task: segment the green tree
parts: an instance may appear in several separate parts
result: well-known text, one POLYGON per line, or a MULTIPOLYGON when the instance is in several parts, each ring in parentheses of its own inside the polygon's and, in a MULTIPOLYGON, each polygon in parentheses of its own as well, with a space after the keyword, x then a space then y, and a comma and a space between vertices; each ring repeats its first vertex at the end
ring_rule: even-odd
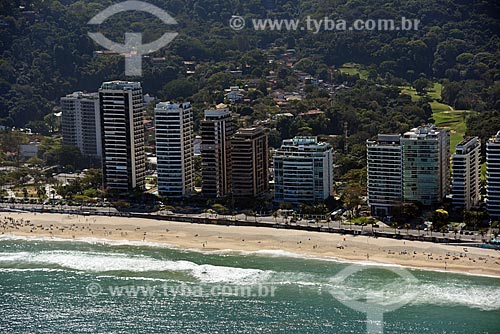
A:
POLYGON ((419 78, 413 82, 413 86, 416 90, 418 94, 423 95, 426 93, 426 89, 430 86, 431 82, 425 78, 419 78))
POLYGON ((344 205, 344 206, 348 212, 349 212, 351 217, 354 216, 359 205, 361 205, 362 201, 361 196, 363 196, 365 192, 363 188, 358 186, 348 186, 343 193, 341 197, 341 200, 344 205))
POLYGON ((434 225, 435 229, 439 229, 444 225, 447 223, 449 216, 448 212, 443 209, 436 209, 432 214, 431 218, 433 222, 433 227, 434 225))

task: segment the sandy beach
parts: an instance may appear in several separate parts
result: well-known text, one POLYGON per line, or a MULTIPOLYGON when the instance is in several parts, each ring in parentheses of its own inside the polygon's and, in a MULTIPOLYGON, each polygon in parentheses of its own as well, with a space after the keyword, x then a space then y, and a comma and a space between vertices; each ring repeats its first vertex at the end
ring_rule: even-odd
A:
POLYGON ((279 250, 304 255, 320 257, 333 257, 342 260, 357 262, 370 262, 399 265, 409 267, 481 275, 490 275, 500 277, 500 252, 493 250, 416 241, 407 241, 383 238, 379 238, 269 228, 205 225, 132 218, 91 216, 81 216, 45 213, 9 213, 1 212, 0 217, 0 234, 11 234, 22 236, 74 239, 92 238, 101 239, 162 243, 182 248, 205 250, 223 250, 246 251, 279 250))

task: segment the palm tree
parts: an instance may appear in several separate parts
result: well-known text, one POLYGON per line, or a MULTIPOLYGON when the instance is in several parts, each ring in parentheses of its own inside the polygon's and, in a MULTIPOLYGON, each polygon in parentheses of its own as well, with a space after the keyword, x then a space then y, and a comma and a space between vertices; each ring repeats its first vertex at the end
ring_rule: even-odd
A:
POLYGON ((330 229, 331 217, 328 215, 326 219, 327 224, 328 228, 329 229, 330 229))
POLYGON ((418 232, 418 236, 420 237, 421 225, 420 224, 416 226, 418 227, 416 227, 418 232))
POLYGON ((409 230, 411 226, 409 225, 411 224, 406 223, 404 226, 407 232, 407 235, 409 235, 409 230))
POLYGON ((278 211, 274 211, 272 215, 276 223, 277 220, 278 214, 279 216, 278 211))

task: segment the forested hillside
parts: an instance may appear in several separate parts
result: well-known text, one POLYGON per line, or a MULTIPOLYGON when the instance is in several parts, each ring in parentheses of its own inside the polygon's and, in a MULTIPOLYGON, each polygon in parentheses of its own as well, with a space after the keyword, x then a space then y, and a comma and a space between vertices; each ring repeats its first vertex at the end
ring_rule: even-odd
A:
MULTIPOLYGON (((349 62, 361 64, 367 73, 367 79, 371 84, 403 86, 421 78, 443 81, 443 102, 459 109, 473 109, 482 113, 469 121, 469 133, 478 133, 484 125, 500 124, 498 112, 500 105, 500 44, 499 3, 492 1, 445 0, 393 1, 371 0, 309 0, 305 1, 267 0, 240 1, 232 0, 148 0, 167 11, 178 20, 178 26, 167 26, 152 15, 141 13, 122 13, 107 20, 100 29, 112 40, 123 41, 124 32, 133 31, 143 32, 145 41, 152 41, 169 29, 180 34, 171 45, 149 56, 166 58, 160 64, 144 60, 144 75, 140 79, 146 92, 164 99, 189 99, 200 106, 220 100, 217 92, 238 81, 225 70, 243 69, 243 78, 263 79, 272 70, 277 71, 284 84, 293 80, 289 70, 267 62, 270 55, 289 48, 296 48, 299 61, 295 67, 325 80, 332 79, 331 70, 349 62), (322 32, 315 34, 305 31, 255 31, 249 28, 236 32, 229 28, 229 18, 236 14, 249 19, 258 17, 287 18, 307 16, 353 19, 406 17, 421 20, 419 31, 363 32, 322 32), (187 76, 183 62, 189 60, 198 63, 195 75, 187 76)), ((0 124, 21 127, 29 124, 34 127, 57 105, 59 97, 75 90, 95 91, 103 80, 124 78, 123 56, 94 57, 93 52, 101 49, 86 34, 97 30, 86 22, 100 11, 116 1, 37 0, 33 1, 1 0, 0 8, 0 124)), ((374 130, 399 130, 398 122, 408 123, 411 113, 400 113, 393 122, 394 127, 374 130)), ((360 121, 365 117, 353 106, 353 112, 360 121)), ((351 131, 366 131, 352 127, 351 131)), ((261 88, 263 96, 268 92, 261 88)))

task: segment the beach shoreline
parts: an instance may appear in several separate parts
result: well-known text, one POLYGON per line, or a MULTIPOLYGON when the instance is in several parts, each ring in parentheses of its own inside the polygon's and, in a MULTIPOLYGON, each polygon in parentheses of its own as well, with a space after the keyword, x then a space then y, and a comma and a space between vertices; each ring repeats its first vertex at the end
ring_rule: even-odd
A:
POLYGON ((188 223, 138 218, 90 216, 80 216, 63 214, 18 212, 14 213, 2 212, 0 216, 0 231, 2 235, 13 235, 23 237, 39 237, 75 240, 106 240, 110 242, 125 241, 148 245, 156 244, 188 250, 211 251, 257 252, 264 254, 293 254, 315 258, 336 260, 343 262, 377 265, 395 265, 415 269, 475 275, 500 277, 500 251, 457 245, 440 244, 420 241, 413 241, 295 230, 272 229, 259 227, 225 226, 188 223))

